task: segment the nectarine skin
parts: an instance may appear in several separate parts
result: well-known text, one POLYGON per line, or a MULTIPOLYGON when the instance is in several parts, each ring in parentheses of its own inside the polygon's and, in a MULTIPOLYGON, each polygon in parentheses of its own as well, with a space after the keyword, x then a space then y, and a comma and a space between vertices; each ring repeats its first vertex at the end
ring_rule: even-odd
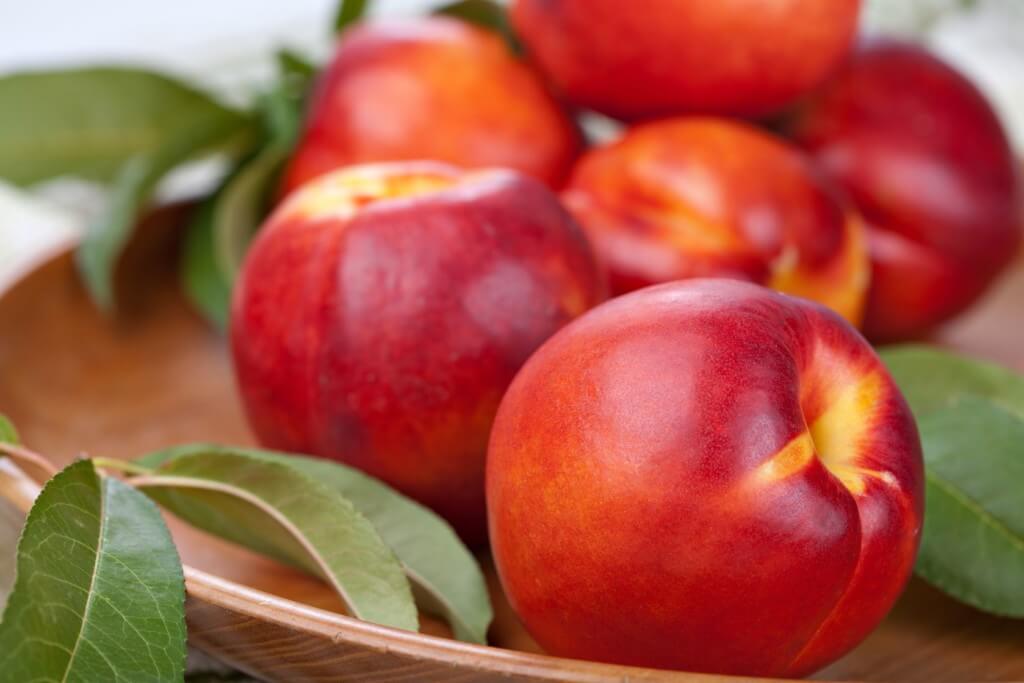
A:
POLYGON ((556 187, 561 184, 583 141, 575 124, 534 72, 512 55, 498 35, 454 19, 431 18, 399 23, 358 25, 342 33, 335 55, 320 79, 308 110, 305 130, 283 181, 285 193, 321 174, 350 164, 403 160, 438 160, 466 168, 505 167, 524 172, 556 187))
POLYGON ((743 123, 714 118, 682 117, 634 126, 620 140, 588 151, 577 163, 562 198, 583 226, 608 270, 615 294, 666 281, 697 277, 730 277, 751 281, 826 304, 855 324, 860 322, 868 284, 869 264, 864 229, 856 212, 847 209, 825 177, 791 144, 743 123))
POLYGON ((1017 165, 1010 144, 991 106, 968 80, 920 47, 890 40, 875 40, 864 43, 837 78, 798 110, 789 127, 791 133, 849 193, 868 224, 873 271, 864 330, 873 340, 890 341, 920 336, 973 304, 1017 254, 1021 231, 1022 199, 1017 165))
POLYGON ((628 664, 740 675, 801 676, 818 669, 855 646, 886 614, 910 576, 920 536, 923 506, 923 475, 919 438, 908 406, 873 350, 851 326, 821 306, 736 280, 690 280, 651 287, 614 299, 574 321, 545 343, 524 366, 501 403, 491 437, 487 468, 489 524, 494 557, 505 591, 529 632, 552 654, 628 664))
POLYGON ((231 328, 234 368, 250 423, 262 443, 272 448, 323 456, 355 465, 440 512, 472 544, 486 538, 483 478, 487 438, 498 402, 521 364, 552 332, 605 297, 605 286, 584 236, 553 195, 540 182, 511 171, 462 172, 445 165, 424 162, 356 167, 324 176, 298 189, 272 214, 249 250, 234 294, 231 328))
POLYGON ((860 1, 854 0, 631 0, 515 0, 511 14, 513 24, 535 61, 572 102, 621 119, 634 120, 691 113, 755 116, 774 112, 825 80, 847 52, 856 30, 860 1))

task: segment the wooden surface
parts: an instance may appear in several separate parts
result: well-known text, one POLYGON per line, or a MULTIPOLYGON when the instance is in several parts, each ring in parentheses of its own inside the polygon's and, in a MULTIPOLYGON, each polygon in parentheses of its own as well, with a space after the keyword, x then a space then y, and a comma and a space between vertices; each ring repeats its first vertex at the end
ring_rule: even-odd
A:
MULTIPOLYGON (((173 260, 181 214, 176 208, 159 214, 146 230, 146 239, 133 245, 120 274, 131 287, 119 287, 121 311, 114 320, 99 315, 85 297, 67 254, 49 261, 0 296, 0 411, 12 417, 27 444, 64 464, 80 454, 128 458, 173 444, 197 440, 252 444, 234 390, 224 341, 187 308, 177 289, 173 260)), ((341 603, 320 582, 169 520, 184 561, 190 566, 188 616, 192 642, 253 673, 278 681, 435 681, 562 680, 573 681, 716 681, 713 677, 604 666, 525 654, 539 652, 504 600, 487 559, 483 557, 496 603, 497 619, 490 635, 494 647, 484 648, 369 625, 341 616, 341 603)), ((958 604, 915 580, 883 625, 856 650, 817 676, 829 680, 898 681, 1024 680, 1024 623, 990 617, 958 604)), ((945 342, 1024 370, 1024 265, 1011 274, 982 306, 940 336, 945 342)), ((444 624, 424 619, 425 633, 446 636, 444 624)))

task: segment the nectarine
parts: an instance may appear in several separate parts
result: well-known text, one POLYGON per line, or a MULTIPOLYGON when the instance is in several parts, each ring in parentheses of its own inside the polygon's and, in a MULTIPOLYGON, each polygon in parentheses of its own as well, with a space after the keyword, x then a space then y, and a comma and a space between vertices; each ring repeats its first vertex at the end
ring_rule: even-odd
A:
POLYGON ((557 655, 637 665, 745 675, 801 676, 820 668, 857 644, 885 616, 911 574, 922 525, 923 477, 919 437, 908 406, 874 351, 851 326, 823 307, 744 282, 707 279, 658 285, 614 299, 579 318, 548 340, 522 368, 501 403, 491 436, 487 467, 487 493, 492 550, 506 594, 529 631, 544 648, 557 655))
POLYGON ((397 23, 358 25, 342 33, 335 56, 321 76, 308 110, 305 131, 285 175, 284 188, 286 192, 321 174, 349 164, 402 160, 438 160, 467 168, 506 167, 532 175, 553 186, 559 186, 580 148, 581 138, 575 123, 546 89, 540 78, 512 54, 497 35, 455 19, 431 18, 397 23))
POLYGON ((796 148, 744 123, 712 118, 678 118, 634 126, 620 140, 587 152, 576 165, 563 196, 567 206, 581 222, 610 273, 613 291, 619 293, 670 280, 707 276, 731 277, 748 280, 825 303, 855 324, 860 321, 868 280, 869 265, 863 227, 856 213, 845 208, 832 187, 796 148))
POLYGON ((781 108, 826 79, 846 53, 856 30, 860 1, 852 0, 632 0, 514 0, 512 22, 533 57, 572 102, 615 117, 632 120, 688 113, 706 113, 752 116, 765 114, 781 108))
POLYGON ((237 379, 249 420, 260 441, 269 447, 338 459, 363 469, 445 515, 468 542, 480 543, 486 536, 483 478, 486 446, 494 412, 510 380, 529 355, 560 326, 605 298, 605 285, 583 234, 552 193, 538 181, 508 170, 464 172, 439 163, 410 163, 355 167, 323 176, 297 190, 271 215, 247 254, 233 297, 231 342, 237 379))
POLYGON ((918 336, 969 307, 1016 256, 1020 240, 1022 207, 1020 183, 1015 158, 999 120, 983 96, 965 77, 918 46, 889 40, 865 42, 838 77, 798 110, 789 127, 793 136, 846 188, 868 225, 873 272, 864 325, 866 335, 881 342, 918 336))

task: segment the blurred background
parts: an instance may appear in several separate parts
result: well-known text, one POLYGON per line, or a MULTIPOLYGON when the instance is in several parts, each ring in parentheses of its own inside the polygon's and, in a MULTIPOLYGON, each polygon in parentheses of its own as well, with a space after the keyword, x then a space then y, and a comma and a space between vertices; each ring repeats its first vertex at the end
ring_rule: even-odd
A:
MULTIPOLYGON (((0 12, 0 75, 31 68, 125 62, 156 67, 195 82, 231 100, 242 102, 271 77, 274 50, 285 45, 318 61, 324 58, 330 46, 329 26, 337 3, 333 0, 293 0, 286 2, 242 0, 182 0, 158 5, 120 0, 35 0, 30 3, 8 2, 0 12)), ((995 104, 1020 151, 1024 144, 1024 0, 865 0, 864 20, 867 30, 917 37, 972 77, 995 104)), ((45 184, 29 193, 0 182, 0 290, 38 256, 71 240, 100 204, 99 190, 80 184, 45 184)), ((380 0, 373 6, 375 15, 396 15, 439 4, 427 0, 380 0)))

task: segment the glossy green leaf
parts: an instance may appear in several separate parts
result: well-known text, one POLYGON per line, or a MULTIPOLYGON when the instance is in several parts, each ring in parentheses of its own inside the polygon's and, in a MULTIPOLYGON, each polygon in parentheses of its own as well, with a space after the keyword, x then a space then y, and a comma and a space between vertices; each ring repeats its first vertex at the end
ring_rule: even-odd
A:
POLYGON ((11 421, 4 415, 0 413, 0 442, 15 443, 15 444, 19 443, 19 438, 17 430, 11 421))
POLYGON ((29 515, 18 547, 17 579, 0 623, 0 671, 8 681, 67 681, 124 683, 182 680, 185 661, 184 584, 181 565, 169 534, 156 507, 142 495, 115 479, 100 479, 90 461, 78 461, 55 476, 43 489, 29 515))
POLYGON ((522 52, 522 47, 510 24, 505 6, 494 0, 457 0, 434 9, 433 13, 457 18, 495 32, 502 36, 512 51, 518 54, 522 52))
POLYGON ((216 197, 206 201, 198 208, 187 229, 182 253, 181 268, 181 280, 185 294, 196 309, 218 330, 225 330, 228 322, 231 286, 222 273, 215 256, 213 221, 214 206, 216 197))
POLYGON ((961 396, 968 395, 986 398, 1018 416, 1024 417, 1024 377, 998 365, 973 359, 926 345, 901 345, 883 348, 879 352, 918 419, 947 406, 961 396))
POLYGON ((342 494, 364 515, 369 519, 400 560, 412 584, 417 601, 423 610, 448 620, 457 639, 485 644, 487 630, 492 618, 492 609, 484 578, 474 558, 447 523, 433 512, 359 470, 326 460, 253 449, 238 449, 198 444, 185 446, 150 455, 140 461, 151 468, 182 456, 214 451, 240 452, 297 469, 342 494))
POLYGON ((346 27, 362 18, 366 14, 370 4, 369 0, 340 0, 335 15, 333 25, 335 33, 341 33, 346 27))
POLYGON ((408 581, 397 558, 370 523, 352 504, 330 487, 289 466, 230 449, 201 449, 170 458, 153 474, 132 479, 133 484, 176 515, 199 528, 322 577, 334 587, 353 615, 371 622, 417 631, 418 617, 408 581))
POLYGON ((287 156, 287 149, 281 146, 272 145, 263 149, 260 153, 249 161, 228 181, 219 194, 213 209, 213 236, 215 256, 223 281, 234 282, 250 242, 260 226, 267 213, 270 195, 275 187, 275 182, 287 156))
POLYGON ((114 307, 113 276, 117 260, 127 243, 141 210, 149 199, 158 182, 171 170, 200 153, 236 141, 244 129, 235 115, 218 114, 209 118, 194 116, 182 121, 182 126, 168 135, 157 149, 131 158, 121 168, 115 180, 107 206, 100 216, 89 228, 77 253, 77 263, 93 300, 104 310, 110 310, 114 307))
POLYGON ((945 407, 929 413, 919 420, 926 465, 926 515, 922 543, 915 569, 920 576, 957 598, 980 609, 1005 616, 1024 617, 1024 420, 985 399, 964 396, 945 407))
POLYGON ((124 165, 134 158, 154 156, 167 147, 169 139, 182 137, 182 132, 198 127, 204 129, 218 124, 239 126, 244 124, 244 117, 224 107, 203 93, 169 77, 144 70, 127 68, 86 68, 22 73, 0 78, 0 178, 16 184, 27 185, 54 177, 67 175, 105 182, 125 176, 124 165))

